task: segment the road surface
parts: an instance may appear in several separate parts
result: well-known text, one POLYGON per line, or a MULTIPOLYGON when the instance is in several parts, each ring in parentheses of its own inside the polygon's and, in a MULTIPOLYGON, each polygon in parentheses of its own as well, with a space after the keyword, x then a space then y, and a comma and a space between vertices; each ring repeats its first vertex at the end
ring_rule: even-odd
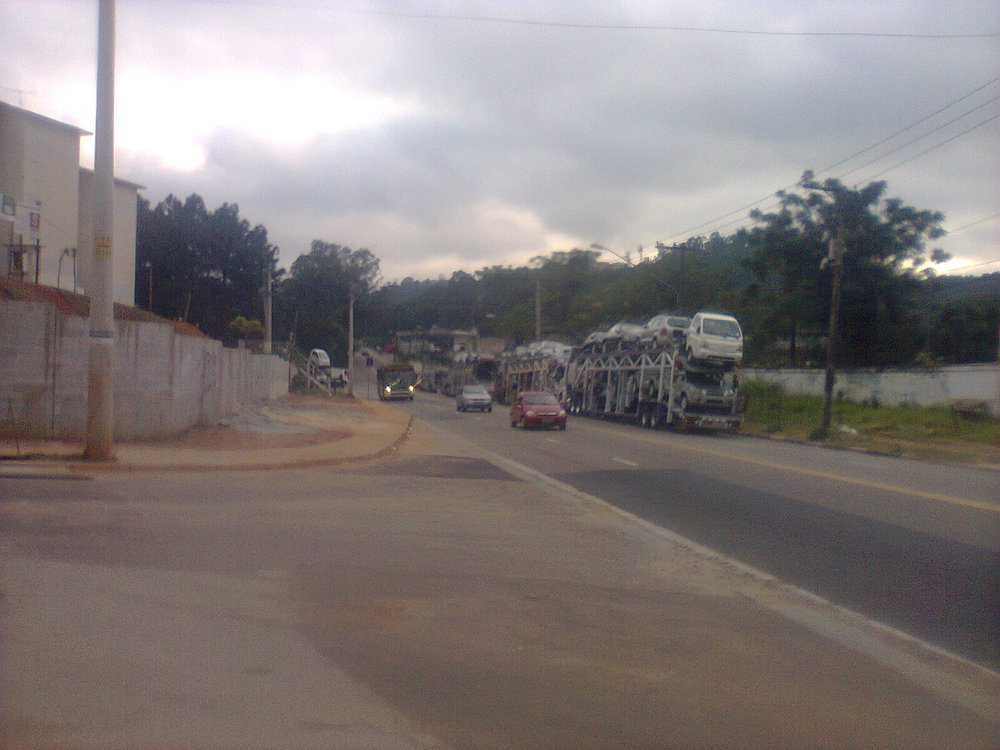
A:
POLYGON ((453 399, 422 392, 407 410, 437 426, 636 515, 828 599, 995 669, 1000 663, 1000 473, 744 437, 712 434, 656 432, 579 417, 573 419, 567 432, 511 430, 506 407, 496 404, 492 413, 456 413, 453 399))

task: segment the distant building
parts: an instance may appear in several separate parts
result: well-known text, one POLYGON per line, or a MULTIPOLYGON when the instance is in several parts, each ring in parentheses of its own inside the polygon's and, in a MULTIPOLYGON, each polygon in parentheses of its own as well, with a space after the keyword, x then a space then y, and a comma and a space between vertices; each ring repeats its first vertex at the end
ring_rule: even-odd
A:
MULTIPOLYGON (((87 293, 93 257, 93 206, 94 172, 80 167, 80 137, 92 135, 84 130, 6 103, 0 102, 0 247, 0 273, 27 281, 87 293)), ((135 303, 135 256, 138 184, 116 179, 114 193, 113 260, 114 302, 130 305, 135 303)))
POLYGON ((510 344, 507 339, 496 337, 481 337, 476 328, 465 330, 453 330, 434 325, 429 330, 423 329, 399 331, 395 333, 394 351, 412 355, 439 354, 449 356, 461 353, 484 355, 499 355, 510 344))

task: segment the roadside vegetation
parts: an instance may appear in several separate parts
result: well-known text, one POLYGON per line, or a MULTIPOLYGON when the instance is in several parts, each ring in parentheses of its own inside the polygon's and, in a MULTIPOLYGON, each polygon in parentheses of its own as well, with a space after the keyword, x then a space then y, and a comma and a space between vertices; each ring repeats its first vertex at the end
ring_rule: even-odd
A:
MULTIPOLYGON (((876 452, 891 455, 971 464, 1000 466, 1000 420, 987 414, 966 411, 960 412, 947 407, 888 406, 873 403, 859 404, 842 400, 834 400, 831 432, 825 440, 816 442, 833 447, 876 452)), ((805 442, 812 441, 821 419, 823 399, 819 397, 785 393, 781 387, 756 381, 745 381, 741 388, 748 401, 743 433, 805 442)))
POLYGON ((371 252, 316 239, 285 269, 278 267, 278 252, 261 226, 251 226, 231 203, 211 211, 197 194, 182 201, 172 195, 156 206, 141 200, 138 215, 136 279, 137 303, 168 320, 183 321, 230 346, 258 343, 269 279, 273 303, 273 341, 326 349, 334 362, 346 362, 350 300, 353 305, 354 338, 375 346, 390 345, 399 331, 475 328, 480 336, 518 346, 539 337, 573 344, 622 320, 642 324, 661 312, 690 316, 700 310, 726 311, 738 318, 746 336, 745 364, 769 367, 816 367, 824 364, 835 268, 841 270, 837 367, 909 367, 996 361, 1000 306, 1000 273, 977 277, 937 277, 934 268, 948 257, 933 244, 943 234, 941 213, 914 208, 888 195, 886 182, 876 182, 854 189, 832 180, 820 184, 807 172, 796 189, 781 193, 775 211, 751 214, 753 226, 728 235, 694 236, 680 242, 625 251, 610 263, 596 247, 553 252, 519 267, 494 266, 434 279, 382 282, 379 258, 371 252), (829 262, 833 247, 840 248, 838 263, 829 262))

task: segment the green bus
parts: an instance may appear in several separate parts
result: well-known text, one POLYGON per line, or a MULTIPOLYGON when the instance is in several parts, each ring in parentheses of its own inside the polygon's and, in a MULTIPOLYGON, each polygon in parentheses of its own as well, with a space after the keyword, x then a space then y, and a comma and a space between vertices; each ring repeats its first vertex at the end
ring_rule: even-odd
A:
POLYGON ((406 399, 413 400, 415 388, 418 380, 414 368, 409 364, 392 364, 379 367, 376 372, 379 400, 406 399))

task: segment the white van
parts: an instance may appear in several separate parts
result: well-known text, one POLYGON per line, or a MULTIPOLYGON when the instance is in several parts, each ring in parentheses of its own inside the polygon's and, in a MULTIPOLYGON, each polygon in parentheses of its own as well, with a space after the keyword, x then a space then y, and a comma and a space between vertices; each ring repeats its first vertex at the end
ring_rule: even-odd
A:
POLYGON ((740 364, 743 354, 743 335, 738 322, 733 316, 721 313, 699 312, 693 317, 689 326, 686 330, 686 353, 689 361, 731 362, 740 364))
POLYGON ((327 352, 323 349, 319 348, 315 348, 310 351, 308 359, 309 364, 314 367, 330 367, 330 359, 327 352))

